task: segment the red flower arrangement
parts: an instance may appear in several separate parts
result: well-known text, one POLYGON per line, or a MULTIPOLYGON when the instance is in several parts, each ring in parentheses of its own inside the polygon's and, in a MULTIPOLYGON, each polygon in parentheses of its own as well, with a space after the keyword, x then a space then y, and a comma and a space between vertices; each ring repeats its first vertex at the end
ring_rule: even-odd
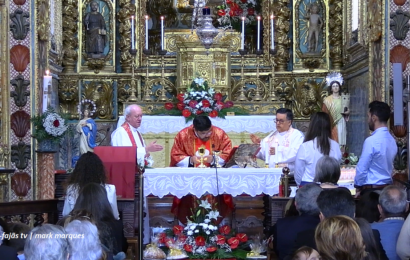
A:
MULTIPOLYGON (((229 226, 225 225, 218 228, 214 223, 217 219, 221 217, 215 206, 210 204, 207 199, 198 202, 199 206, 192 210, 193 214, 188 221, 188 225, 184 227, 179 225, 174 226, 172 230, 168 230, 167 234, 163 233, 158 235, 169 248, 175 248, 175 244, 179 244, 179 248, 185 252, 190 259, 224 259, 228 258, 245 259, 249 251, 243 250, 249 247, 249 244, 247 235, 243 233, 235 233, 229 226), (166 239, 172 239, 167 243, 166 239)), ((166 249, 163 251, 170 251, 166 249)))
POLYGON ((253 24, 256 22, 257 10, 259 6, 256 0, 227 0, 224 5, 217 6, 218 10, 217 13, 219 17, 217 20, 222 26, 231 27, 238 31, 241 29, 241 17, 245 17, 245 24, 253 24))
POLYGON ((201 115, 201 114, 215 118, 216 117, 226 118, 227 112, 233 112, 238 115, 249 114, 243 109, 234 107, 234 103, 231 101, 225 101, 228 96, 224 96, 220 93, 216 93, 214 89, 208 86, 208 82, 201 78, 195 78, 190 87, 188 88, 186 93, 181 93, 176 96, 175 102, 168 102, 164 104, 165 111, 159 110, 159 113, 165 112, 166 114, 177 115, 181 115, 185 117, 186 121, 190 121, 197 115, 201 115))

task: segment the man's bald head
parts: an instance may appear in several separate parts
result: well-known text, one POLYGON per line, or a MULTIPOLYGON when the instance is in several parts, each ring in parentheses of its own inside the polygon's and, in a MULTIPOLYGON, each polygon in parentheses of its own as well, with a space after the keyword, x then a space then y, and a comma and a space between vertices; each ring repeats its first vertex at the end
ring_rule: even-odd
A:
POLYGON ((133 104, 135 105, 130 105, 126 107, 125 112, 124 110, 125 118, 126 122, 130 124, 132 127, 136 128, 140 127, 142 119, 142 110, 140 106, 133 104))
POLYGON ((382 211, 381 213, 386 217, 403 217, 408 208, 407 199, 407 195, 404 189, 398 187, 394 185, 389 185, 383 189, 379 197, 379 205, 382 211))

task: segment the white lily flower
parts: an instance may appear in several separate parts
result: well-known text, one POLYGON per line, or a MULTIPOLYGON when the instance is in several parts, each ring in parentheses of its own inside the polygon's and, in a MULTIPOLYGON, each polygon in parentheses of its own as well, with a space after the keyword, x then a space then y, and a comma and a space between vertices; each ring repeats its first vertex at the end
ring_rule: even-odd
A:
POLYGON ((200 86, 202 86, 205 80, 202 78, 196 78, 195 77, 194 82, 200 86))
POLYGON ((195 230, 194 233, 199 233, 199 230, 195 230))
POLYGON ((188 231, 187 234, 188 235, 190 236, 194 234, 193 233, 192 231, 188 231))
POLYGON ((205 215, 209 217, 209 219, 215 219, 215 220, 217 219, 219 215, 219 211, 210 211, 209 214, 205 215))
POLYGON ((210 223, 211 220, 209 219, 205 219, 204 222, 206 223, 210 223))
MULTIPOLYGON (((206 200, 201 200, 201 204, 198 206, 201 207, 205 209, 210 209, 212 208, 210 203, 206 200)), ((202 102, 201 100, 201 104, 202 106, 202 102)))
POLYGON ((210 235, 210 231, 208 231, 204 232, 208 235, 210 235))

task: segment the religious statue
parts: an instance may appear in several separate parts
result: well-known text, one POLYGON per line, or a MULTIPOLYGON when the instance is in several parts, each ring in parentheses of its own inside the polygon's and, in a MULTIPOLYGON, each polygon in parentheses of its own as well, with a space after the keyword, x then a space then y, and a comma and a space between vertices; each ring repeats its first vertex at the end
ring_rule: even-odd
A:
POLYGON ((104 50, 106 43, 106 27, 104 18, 98 10, 98 4, 96 1, 92 1, 90 4, 91 11, 86 14, 84 19, 84 23, 86 31, 86 52, 90 58, 102 58, 104 55, 104 50))
POLYGON ((95 142, 97 131, 97 126, 94 120, 90 117, 92 114, 89 108, 85 107, 82 114, 83 114, 84 118, 78 122, 76 129, 79 134, 80 132, 80 140, 79 142, 80 154, 83 154, 89 151, 93 153, 93 149, 97 146, 95 142))
POLYGON ((320 31, 322 30, 323 24, 322 18, 320 17, 319 12, 319 5, 315 2, 316 3, 311 3, 308 9, 307 10, 307 16, 304 18, 309 20, 308 31, 308 52, 313 53, 318 52, 319 38, 320 31))
POLYGON ((329 87, 329 96, 325 98, 323 103, 322 110, 327 113, 331 116, 332 123, 332 139, 338 142, 342 146, 346 146, 346 136, 347 134, 346 123, 349 119, 350 112, 349 108, 350 94, 341 94, 341 90, 343 82, 343 78, 341 74, 337 72, 330 72, 326 78, 326 81, 329 87))

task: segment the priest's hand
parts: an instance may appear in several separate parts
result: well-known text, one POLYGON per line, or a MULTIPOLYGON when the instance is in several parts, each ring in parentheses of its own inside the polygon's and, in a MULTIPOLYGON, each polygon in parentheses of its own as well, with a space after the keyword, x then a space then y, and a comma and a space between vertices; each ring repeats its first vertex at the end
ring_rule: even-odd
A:
POLYGON ((163 150, 163 146, 159 144, 156 143, 156 141, 151 142, 149 145, 148 144, 145 148, 146 152, 155 152, 163 150))
MULTIPOLYGON (((191 159, 191 164, 197 165, 195 164, 200 164, 200 161, 201 157, 199 156, 192 156, 191 159)), ((203 162, 206 163, 212 163, 213 161, 213 156, 211 155, 207 155, 209 156, 204 156, 203 158, 203 162)))
POLYGON ((275 147, 270 147, 269 154, 271 155, 275 155, 275 147))
POLYGON ((261 140, 260 138, 253 134, 250 134, 250 138, 253 143, 256 144, 260 144, 261 140))

